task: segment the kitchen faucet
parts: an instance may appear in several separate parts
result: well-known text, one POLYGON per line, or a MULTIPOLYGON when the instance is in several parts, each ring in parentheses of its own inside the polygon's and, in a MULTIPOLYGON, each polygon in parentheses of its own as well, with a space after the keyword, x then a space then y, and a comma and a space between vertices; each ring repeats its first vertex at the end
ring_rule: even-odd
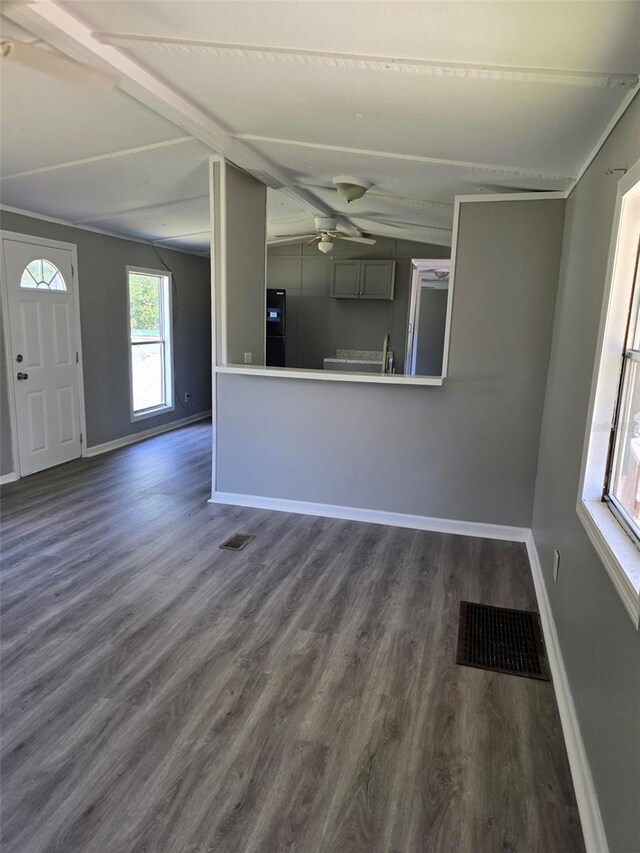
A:
POLYGON ((390 340, 390 334, 388 331, 385 335, 383 343, 382 360, 382 373, 384 374, 388 373, 389 362, 390 340))

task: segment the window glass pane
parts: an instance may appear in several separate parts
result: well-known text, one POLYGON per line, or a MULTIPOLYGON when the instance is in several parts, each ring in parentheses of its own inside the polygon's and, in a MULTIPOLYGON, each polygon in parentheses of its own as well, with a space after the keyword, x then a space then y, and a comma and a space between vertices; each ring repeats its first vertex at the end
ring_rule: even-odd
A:
POLYGON ((165 404, 164 383, 164 345, 160 343, 132 345, 132 370, 133 404, 134 412, 165 404))
POLYGON ((162 295, 161 278, 157 276, 134 273, 129 273, 130 318, 131 338, 132 342, 140 341, 157 340, 161 338, 161 301, 162 295))
POLYGON ((640 372, 638 362, 627 361, 621 408, 616 434, 610 491, 626 512, 640 534, 640 372))
POLYGON ((43 280, 42 259, 36 259, 28 264, 26 269, 33 277, 36 282, 40 282, 43 280))
POLYGON ((62 277, 57 270, 55 274, 49 283, 49 288, 52 290, 66 290, 66 286, 62 277))

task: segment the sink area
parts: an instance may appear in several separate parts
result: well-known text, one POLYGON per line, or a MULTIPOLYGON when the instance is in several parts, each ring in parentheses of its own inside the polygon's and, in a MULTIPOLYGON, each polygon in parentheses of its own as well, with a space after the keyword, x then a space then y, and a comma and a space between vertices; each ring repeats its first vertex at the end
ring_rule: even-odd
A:
MULTIPOLYGON (((355 350, 337 349, 335 356, 324 358, 323 363, 324 370, 351 372, 379 373, 382 371, 383 351, 355 350)), ((389 352, 390 372, 392 371, 393 359, 393 354, 389 352)))

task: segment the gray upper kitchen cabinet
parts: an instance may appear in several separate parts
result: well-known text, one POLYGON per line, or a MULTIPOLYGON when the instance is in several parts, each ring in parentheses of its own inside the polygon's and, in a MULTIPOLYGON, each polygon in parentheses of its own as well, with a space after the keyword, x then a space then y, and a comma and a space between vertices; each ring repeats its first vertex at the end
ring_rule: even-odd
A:
POLYGON ((393 300, 394 292, 395 260, 349 260, 334 260, 333 265, 331 292, 331 296, 335 298, 355 298, 393 300))
POLYGON ((361 260, 360 287, 360 297, 368 299, 393 299, 394 293, 395 260, 361 260))
POLYGON ((352 298, 359 296, 360 268, 360 260, 337 260, 333 262, 332 271, 332 275, 331 296, 335 297, 352 298))

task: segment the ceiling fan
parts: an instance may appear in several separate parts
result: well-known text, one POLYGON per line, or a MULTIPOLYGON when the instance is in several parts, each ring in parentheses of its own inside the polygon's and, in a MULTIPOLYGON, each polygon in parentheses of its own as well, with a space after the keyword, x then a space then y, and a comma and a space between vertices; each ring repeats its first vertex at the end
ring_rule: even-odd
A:
POLYGON ((322 253, 326 254, 334 248, 334 241, 338 240, 342 240, 370 245, 376 244, 376 240, 372 238, 347 234, 347 233, 337 230, 337 222, 334 218, 326 217, 316 217, 315 222, 317 233, 313 234, 291 235, 283 235, 274 239, 271 243, 286 242, 296 242, 305 240, 309 238, 307 246, 317 242, 317 247, 322 253))
POLYGON ((98 70, 66 56, 56 51, 49 51, 40 40, 32 42, 26 42, 11 38, 0 38, 0 60, 17 63, 53 77, 88 89, 97 93, 106 93, 114 89, 118 82, 116 77, 109 73, 98 70))

